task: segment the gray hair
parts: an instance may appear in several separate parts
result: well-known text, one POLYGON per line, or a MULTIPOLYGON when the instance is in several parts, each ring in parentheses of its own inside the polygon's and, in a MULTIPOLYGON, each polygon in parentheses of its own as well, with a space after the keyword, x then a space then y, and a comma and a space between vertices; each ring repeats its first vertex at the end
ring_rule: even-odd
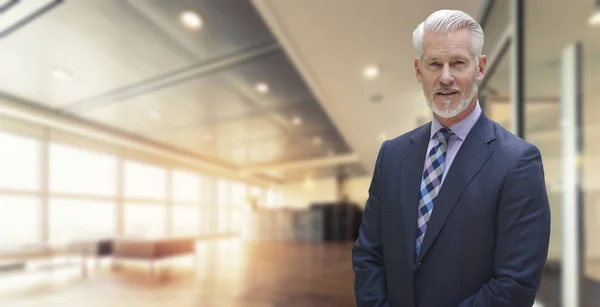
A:
POLYGON ((420 59, 422 55, 422 46, 424 38, 424 34, 427 32, 436 33, 446 33, 464 29, 469 29, 471 33, 471 37, 472 41, 471 46, 471 53, 477 58, 481 57, 484 41, 484 33, 479 23, 469 15, 459 10, 438 10, 429 16, 420 24, 416 28, 413 33, 413 44, 419 58, 420 59))

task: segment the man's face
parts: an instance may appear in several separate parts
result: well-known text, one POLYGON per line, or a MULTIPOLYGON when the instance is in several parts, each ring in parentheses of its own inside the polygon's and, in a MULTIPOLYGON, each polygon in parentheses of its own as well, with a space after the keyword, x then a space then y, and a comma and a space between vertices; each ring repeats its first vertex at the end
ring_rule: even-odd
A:
POLYGON ((477 83, 484 77, 486 58, 482 55, 479 60, 471 53, 471 36, 469 30, 465 29, 451 33, 425 33, 422 49, 423 51, 421 59, 415 59, 415 67, 417 79, 422 85, 424 94, 428 104, 434 113, 443 118, 452 118, 466 110, 477 95, 477 83))

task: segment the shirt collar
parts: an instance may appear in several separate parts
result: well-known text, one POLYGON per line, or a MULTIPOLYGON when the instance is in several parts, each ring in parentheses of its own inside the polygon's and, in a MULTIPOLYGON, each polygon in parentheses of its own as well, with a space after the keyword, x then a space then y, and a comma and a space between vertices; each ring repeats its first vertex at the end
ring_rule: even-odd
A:
MULTIPOLYGON (((472 128, 481 115, 481 109, 478 99, 474 110, 463 120, 449 127, 455 135, 459 137, 463 141, 464 141, 472 128)), ((433 138, 436 134, 443 127, 433 116, 431 128, 430 138, 433 138)))

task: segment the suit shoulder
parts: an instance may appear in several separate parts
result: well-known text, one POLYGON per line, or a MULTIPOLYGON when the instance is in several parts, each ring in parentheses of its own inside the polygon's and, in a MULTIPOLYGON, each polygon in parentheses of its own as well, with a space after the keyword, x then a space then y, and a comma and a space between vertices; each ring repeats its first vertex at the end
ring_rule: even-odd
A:
POLYGON ((389 140, 388 143, 388 147, 396 149, 401 149, 410 144, 411 141, 417 134, 422 133, 425 131, 429 131, 428 129, 430 123, 426 123, 409 131, 394 138, 389 140))
POLYGON ((379 151, 377 155, 377 160, 379 164, 388 163, 385 161, 394 161, 398 155, 402 155, 409 147, 412 142, 412 139, 416 137, 416 135, 426 132, 428 128, 427 124, 423 125, 396 137, 385 141, 380 145, 379 151), (389 156, 392 159, 388 159, 389 156))
POLYGON ((496 150, 498 150, 504 155, 508 158, 516 159, 522 154, 524 150, 528 149, 533 150, 539 153, 537 146, 517 136, 511 132, 506 129, 497 122, 493 122, 495 132, 496 136, 496 140, 499 144, 496 146, 496 150))

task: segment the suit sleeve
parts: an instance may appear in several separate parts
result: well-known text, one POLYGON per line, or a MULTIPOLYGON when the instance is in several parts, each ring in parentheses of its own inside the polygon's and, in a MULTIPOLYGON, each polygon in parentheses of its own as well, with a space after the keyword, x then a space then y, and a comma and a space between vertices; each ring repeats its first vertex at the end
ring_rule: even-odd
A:
POLYGON ((495 276, 476 293, 461 303, 458 307, 498 307, 502 306, 519 307, 529 307, 533 305, 541 280, 544 265, 546 261, 550 237, 550 209, 545 184, 543 165, 540 152, 534 145, 530 145, 521 152, 515 165, 506 178, 498 206, 496 245, 494 267, 495 276))
POLYGON ((359 231, 359 235, 354 245, 352 252, 352 256, 353 268, 355 276, 354 287, 357 307, 388 307, 386 286, 380 229, 380 172, 382 165, 382 160, 383 152, 388 141, 382 143, 375 166, 374 172, 369 189, 369 196, 365 208, 359 231))

